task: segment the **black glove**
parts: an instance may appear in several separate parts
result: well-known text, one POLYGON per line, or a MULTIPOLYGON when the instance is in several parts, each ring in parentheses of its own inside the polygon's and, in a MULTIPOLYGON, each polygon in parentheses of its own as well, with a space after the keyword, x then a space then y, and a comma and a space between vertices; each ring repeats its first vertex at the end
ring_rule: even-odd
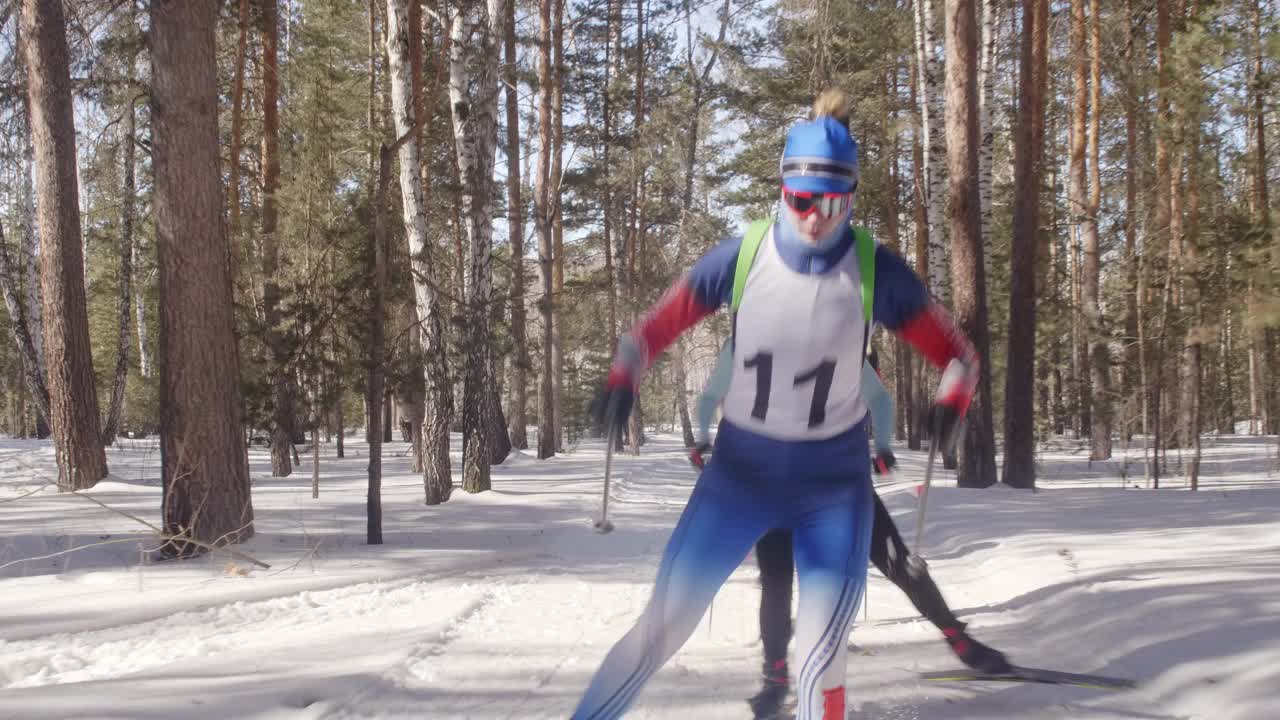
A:
POLYGON ((592 403, 592 415, 598 427, 610 437, 626 424, 634 404, 636 392, 645 367, 641 352, 632 337, 628 334, 621 337, 610 370, 605 386, 592 403))
POLYGON ((878 451, 873 459, 873 466, 874 470, 877 475, 887 475, 896 465, 896 458, 891 450, 878 451))
POLYGON ((942 404, 934 404, 929 411, 928 420, 931 436, 936 439, 939 444, 940 451, 944 454, 952 451, 960 438, 964 417, 959 414, 954 407, 942 404))
POLYGON ((953 449, 958 438, 963 421, 975 391, 978 379, 978 367, 957 359, 951 361, 943 373, 934 402, 929 412, 929 426, 933 436, 939 443, 939 448, 944 454, 953 449))
POLYGON ((627 423, 634 404, 635 392, 628 382, 621 385, 612 387, 607 384, 597 395, 592 404, 591 411, 597 428, 608 437, 613 437, 615 432, 619 432, 627 423))
POLYGON ((700 470, 704 468, 706 460, 705 456, 710 453, 711 447, 708 442, 703 441, 698 443, 689 451, 689 460, 694 467, 700 470))

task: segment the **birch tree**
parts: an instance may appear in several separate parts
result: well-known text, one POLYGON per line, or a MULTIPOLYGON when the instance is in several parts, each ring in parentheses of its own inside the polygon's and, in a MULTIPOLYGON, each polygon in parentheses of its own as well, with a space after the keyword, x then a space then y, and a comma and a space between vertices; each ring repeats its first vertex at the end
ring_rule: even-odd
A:
POLYGON ((0 288, 10 320, 10 331, 19 353, 23 378, 27 389, 34 401, 41 417, 49 417, 49 393, 46 385, 45 376, 40 370, 37 352, 24 310, 11 259, 3 235, 3 228, 0 226, 0 288))
POLYGON ((998 42, 1001 15, 999 3, 995 0, 981 0, 981 50, 978 70, 980 143, 979 150, 979 168, 980 216, 984 247, 984 260, 987 277, 991 277, 992 234, 992 200, 994 135, 993 128, 995 76, 994 72, 996 49, 998 42))
POLYGON ((524 253, 524 212, 521 189, 519 91, 517 72, 517 43, 514 2, 506 2, 504 22, 504 83, 506 87, 506 128, 508 232, 511 251, 510 294, 511 329, 513 349, 509 432, 512 445, 518 449, 527 449, 527 385, 530 366, 526 331, 524 253))
POLYGON ((944 67, 938 53, 940 45, 935 17, 935 0, 914 0, 915 38, 920 91, 919 98, 922 122, 925 177, 925 203, 927 218, 929 252, 928 263, 928 281, 931 290, 940 298, 947 298, 946 248, 944 218, 946 207, 947 138, 944 129, 943 97, 941 85, 944 67))
POLYGON ((422 325, 420 336, 424 359, 424 379, 427 399, 422 432, 425 496, 427 504, 438 504, 447 500, 452 490, 452 481, 448 431, 452 413, 451 384, 446 360, 441 302, 437 292, 438 274, 432 246, 427 237, 427 225, 420 178, 420 148, 416 137, 409 39, 407 0, 388 0, 386 38, 390 78, 392 114, 396 135, 407 138, 399 147, 400 183, 404 225, 412 271, 417 315, 422 325))
MULTIPOLYGON (((35 174, 30 105, 29 98, 24 94, 21 99, 22 111, 20 119, 21 145, 23 158, 19 204, 20 237, 26 290, 24 307, 27 328, 32 341, 36 360, 36 367, 43 384, 47 375, 47 369, 44 346, 43 311, 40 293, 40 237, 36 227, 36 209, 33 179, 35 174)), ((16 28, 16 45, 20 53, 23 43, 22 23, 18 22, 16 28)), ((44 433, 38 433, 42 437, 47 436, 47 407, 37 423, 46 425, 44 433)), ((43 399, 47 406, 47 392, 43 399)))
POLYGON ((489 490, 496 407, 492 401, 494 377, 489 329, 490 304, 492 300, 492 220, 493 174, 497 141, 497 118, 498 40, 502 34, 505 0, 487 0, 486 4, 466 3, 454 11, 451 23, 450 76, 449 93, 459 173, 462 181, 461 212, 469 250, 465 294, 467 324, 464 350, 467 360, 463 397, 463 489, 471 493, 489 490))

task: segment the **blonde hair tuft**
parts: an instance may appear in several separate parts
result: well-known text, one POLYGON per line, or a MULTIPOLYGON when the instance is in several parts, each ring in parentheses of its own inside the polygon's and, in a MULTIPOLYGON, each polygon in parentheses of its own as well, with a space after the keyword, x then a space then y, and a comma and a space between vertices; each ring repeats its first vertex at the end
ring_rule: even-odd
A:
POLYGON ((812 109, 812 119, 817 119, 824 116, 830 116, 847 127, 850 121, 852 109, 851 99, 843 90, 831 88, 824 91, 815 99, 812 109))

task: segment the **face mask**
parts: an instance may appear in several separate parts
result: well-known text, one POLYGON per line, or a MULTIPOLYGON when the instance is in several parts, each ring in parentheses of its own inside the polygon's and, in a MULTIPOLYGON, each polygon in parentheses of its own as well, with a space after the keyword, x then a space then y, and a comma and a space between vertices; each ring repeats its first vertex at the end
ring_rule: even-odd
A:
POLYGON ((830 249, 836 245, 844 235, 847 229, 852 210, 851 204, 844 209, 839 221, 833 224, 832 228, 825 236, 818 238, 816 242, 810 242, 802 237, 799 231, 798 224, 802 218, 790 209, 785 201, 780 200, 777 213, 783 221, 779 223, 780 237, 784 242, 797 245, 814 252, 822 252, 830 249))

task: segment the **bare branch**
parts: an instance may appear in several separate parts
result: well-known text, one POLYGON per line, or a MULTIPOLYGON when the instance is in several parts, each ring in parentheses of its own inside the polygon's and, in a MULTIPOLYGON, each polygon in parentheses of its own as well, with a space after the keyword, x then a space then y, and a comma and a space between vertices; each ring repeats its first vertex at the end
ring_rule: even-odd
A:
MULTIPOLYGON (((167 543, 178 542, 191 545, 214 552, 223 552, 231 556, 256 565, 265 569, 270 569, 270 565, 242 552, 215 544, 229 535, 244 529, 247 525, 235 531, 225 534, 213 543, 209 543, 182 535, 166 533, 160 528, 134 515, 110 506, 97 499, 80 491, 74 490, 67 490, 72 494, 86 499, 113 513, 117 514, 132 520, 153 531, 159 539, 167 543)), ((39 470, 31 467, 20 460, 18 461, 34 473, 39 475, 39 470)), ((56 483, 46 479, 43 486, 52 486, 57 487, 56 483)))
POLYGON ((55 558, 91 548, 124 543, 136 543, 139 537, 130 537, 111 540, 101 541, 69 548, 64 550, 39 556, 18 559, 0 565, 0 571, 12 566, 26 563, 55 558))
POLYGON ((47 485, 42 485, 36 488, 16 497, 0 500, 0 503, 12 502, 43 491, 47 485))

